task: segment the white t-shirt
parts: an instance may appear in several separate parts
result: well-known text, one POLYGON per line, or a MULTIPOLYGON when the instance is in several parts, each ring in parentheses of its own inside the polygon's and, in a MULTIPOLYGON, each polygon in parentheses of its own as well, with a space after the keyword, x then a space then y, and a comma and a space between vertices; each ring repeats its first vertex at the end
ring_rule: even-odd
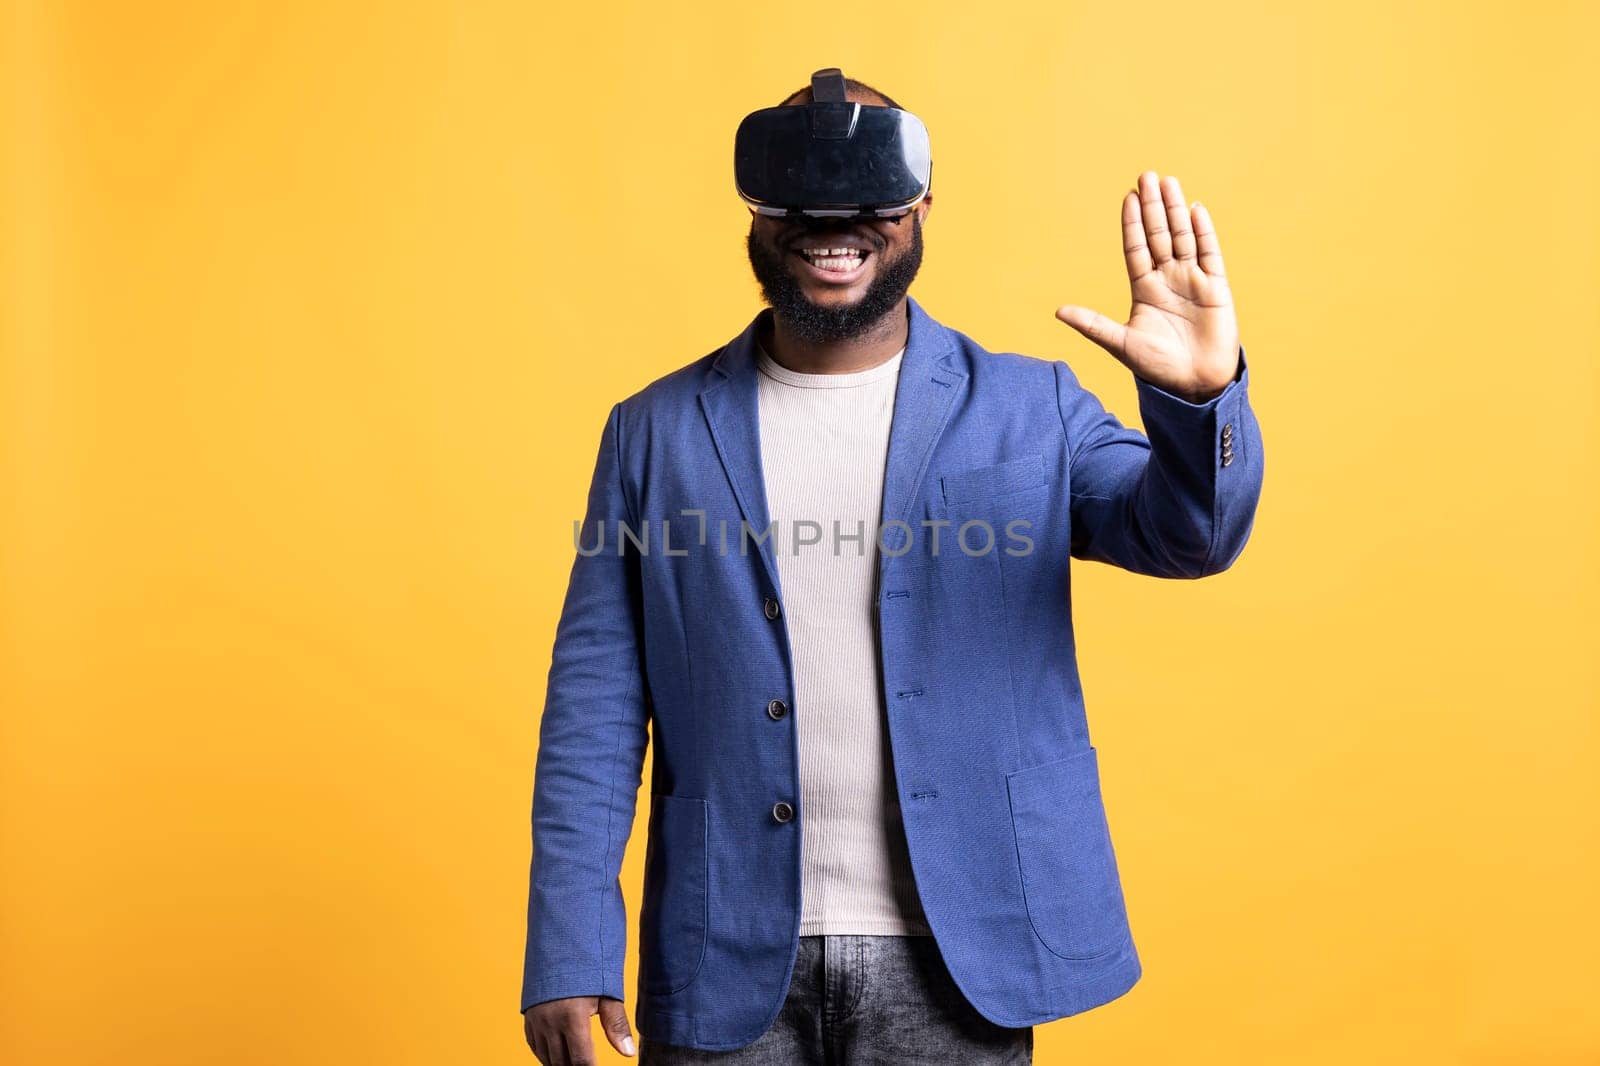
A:
POLYGON ((783 367, 758 345, 760 441, 769 519, 795 673, 794 719, 799 741, 802 832, 802 910, 800 935, 846 934, 930 935, 915 887, 896 788, 878 663, 874 603, 883 484, 896 387, 904 350, 873 368, 842 374, 801 373, 783 367))

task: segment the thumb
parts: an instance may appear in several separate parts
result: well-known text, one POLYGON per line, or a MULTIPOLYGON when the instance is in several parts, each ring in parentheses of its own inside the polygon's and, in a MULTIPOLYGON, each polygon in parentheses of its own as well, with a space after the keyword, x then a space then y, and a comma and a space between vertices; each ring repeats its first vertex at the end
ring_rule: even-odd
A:
POLYGON ((598 1011, 602 1027, 612 1045, 624 1055, 633 1056, 636 1052, 635 1045, 624 1002, 610 997, 600 997, 598 1011))
POLYGON ((1125 357, 1127 327, 1098 312, 1075 305, 1063 305, 1054 313, 1057 318, 1077 330, 1086 337, 1109 352, 1120 360, 1125 357))

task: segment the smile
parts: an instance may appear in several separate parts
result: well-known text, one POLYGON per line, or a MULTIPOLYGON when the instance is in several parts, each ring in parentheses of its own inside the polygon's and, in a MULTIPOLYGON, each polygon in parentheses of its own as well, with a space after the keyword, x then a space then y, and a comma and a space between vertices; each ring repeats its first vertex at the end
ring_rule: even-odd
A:
POLYGON ((855 247, 794 248, 793 252, 805 265, 809 274, 820 280, 836 284, 852 282, 861 276, 872 253, 867 250, 855 247))

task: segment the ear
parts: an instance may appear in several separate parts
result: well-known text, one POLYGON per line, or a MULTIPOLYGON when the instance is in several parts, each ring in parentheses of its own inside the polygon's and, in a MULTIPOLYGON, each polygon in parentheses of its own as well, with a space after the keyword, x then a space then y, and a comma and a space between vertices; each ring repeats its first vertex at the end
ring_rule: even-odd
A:
POLYGON ((919 214, 920 219, 924 224, 931 209, 933 200, 933 193, 930 187, 925 193, 923 198, 919 203, 916 210, 919 214))

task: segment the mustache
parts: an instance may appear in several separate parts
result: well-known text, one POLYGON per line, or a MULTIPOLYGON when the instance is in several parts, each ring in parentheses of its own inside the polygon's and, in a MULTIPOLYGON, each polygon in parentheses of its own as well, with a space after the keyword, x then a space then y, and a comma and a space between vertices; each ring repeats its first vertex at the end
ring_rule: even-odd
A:
POLYGON ((791 226, 784 231, 778 242, 781 247, 788 248, 806 238, 831 234, 848 235, 866 242, 876 251, 881 253, 887 247, 887 241, 879 234, 868 227, 854 225, 847 220, 842 224, 837 220, 822 219, 815 222, 806 222, 791 226))

